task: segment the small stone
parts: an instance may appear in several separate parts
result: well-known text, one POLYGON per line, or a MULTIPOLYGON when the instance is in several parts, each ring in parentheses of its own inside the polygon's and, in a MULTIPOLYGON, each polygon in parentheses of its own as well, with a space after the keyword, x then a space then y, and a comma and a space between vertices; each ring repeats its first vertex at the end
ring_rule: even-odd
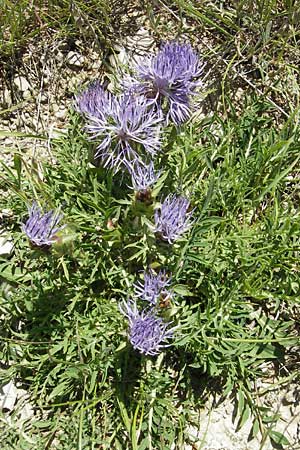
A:
MULTIPOLYGON (((14 140, 9 138, 6 138, 5 141, 5 145, 10 145, 14 144, 14 140)), ((14 126, 15 129, 17 127, 14 126)), ((13 130, 13 127, 11 127, 12 128, 13 130)))
POLYGON ((20 420, 19 425, 23 421, 27 420, 33 416, 34 412, 33 408, 29 401, 29 396, 28 392, 23 389, 17 387, 12 380, 3 386, 0 391, 0 407, 3 412, 8 412, 8 413, 12 412, 18 402, 23 405, 20 409, 20 420))
POLYGON ((92 61, 96 61, 99 60, 99 54, 96 52, 91 52, 90 57, 90 58, 92 61))
POLYGON ((8 237, 4 235, 0 235, 0 254, 1 256, 5 255, 8 256, 10 255, 13 248, 13 244, 11 239, 8 237))
POLYGON ((30 125, 29 123, 30 128, 31 128, 37 131, 39 127, 39 122, 36 118, 32 118, 31 121, 30 125))
POLYGON ((67 55, 67 62, 69 66, 72 66, 77 67, 79 68, 84 66, 85 60, 84 56, 78 53, 79 52, 70 51, 67 55))
MULTIPOLYGON (((64 54, 60 51, 59 50, 56 54, 56 59, 59 61, 63 61, 65 57, 64 58, 64 54)), ((70 53, 72 53, 71 51, 70 53)))
POLYGON ((92 64, 91 69, 96 70, 100 69, 101 65, 101 61, 99 59, 98 61, 94 61, 92 64))
POLYGON ((140 28, 135 35, 127 38, 125 42, 125 46, 128 47, 137 54, 143 54, 148 52, 154 45, 154 41, 148 30, 144 28, 140 28))
POLYGON ((27 90, 23 92, 23 98, 27 100, 31 98, 32 96, 30 91, 28 90, 27 90))
POLYGON ((112 68, 115 69, 118 67, 118 60, 115 54, 113 54, 109 56, 109 63, 112 68))
POLYGON ((17 75, 14 79, 13 81, 15 85, 21 92, 25 92, 30 90, 30 85, 26 78, 22 76, 17 75))
POLYGON ((14 213, 12 212, 14 211, 8 208, 3 208, 1 211, 1 216, 4 217, 12 217, 14 213))
POLYGON ((61 120, 65 119, 67 114, 67 110, 64 108, 63 109, 59 109, 55 114, 55 117, 61 120))
POLYGON ((291 391, 287 391, 289 392, 286 392, 284 397, 282 399, 282 404, 285 405, 290 405, 295 403, 295 397, 293 392, 291 391))
POLYGON ((78 90, 78 87, 80 83, 80 79, 79 81, 78 77, 71 77, 68 81, 68 88, 70 92, 73 92, 78 90))
POLYGON ((10 107, 12 105, 12 101, 10 92, 6 87, 3 92, 2 99, 1 99, 3 104, 8 107, 10 107))
POLYGON ((51 108, 54 113, 58 112, 60 108, 59 105, 55 104, 53 104, 52 103, 51 108))
POLYGON ((24 125, 24 121, 22 117, 23 116, 19 116, 15 119, 14 123, 16 126, 16 128, 19 128, 23 126, 24 125))
POLYGON ((114 48, 114 52, 113 54, 109 56, 109 61, 113 69, 117 69, 120 65, 126 65, 129 61, 129 56, 126 51, 124 47, 117 45, 114 48))
POLYGON ((46 104, 48 101, 48 96, 44 94, 43 94, 40 92, 36 99, 38 103, 46 104))
POLYGON ((17 390, 12 380, 10 382, 4 385, 1 389, 3 394, 1 396, 1 410, 4 412, 11 412, 13 409, 16 402, 17 396, 17 390))
POLYGON ((129 59, 128 55, 125 49, 126 48, 121 48, 121 49, 117 55, 118 60, 121 64, 125 65, 124 64, 128 63, 128 59, 129 59))
POLYGON ((60 52, 66 52, 69 48, 69 43, 66 41, 60 41, 58 47, 60 52))
POLYGON ((240 87, 238 88, 237 89, 235 93, 235 99, 239 101, 245 96, 245 91, 241 88, 240 87))

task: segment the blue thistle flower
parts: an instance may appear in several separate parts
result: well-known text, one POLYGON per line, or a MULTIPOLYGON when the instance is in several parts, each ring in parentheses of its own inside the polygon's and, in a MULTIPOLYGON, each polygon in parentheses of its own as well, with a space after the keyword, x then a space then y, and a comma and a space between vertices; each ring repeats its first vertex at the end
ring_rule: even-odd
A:
POLYGON ((152 161, 148 164, 142 162, 137 160, 132 164, 127 167, 131 175, 132 183, 132 188, 136 191, 141 192, 145 192, 150 190, 159 177, 161 172, 160 171, 155 174, 154 165, 152 161))
POLYGON ((165 342, 169 339, 172 338, 175 328, 168 329, 169 323, 165 323, 162 319, 155 314, 153 310, 147 310, 139 311, 135 302, 129 299, 128 303, 124 302, 122 306, 120 304, 119 308, 122 314, 127 317, 129 324, 129 339, 134 349, 138 350, 141 353, 147 355, 155 355, 161 352, 166 347, 172 345, 165 342))
POLYGON ((139 145, 143 148, 147 155, 155 155, 160 147, 161 143, 160 138, 160 130, 159 126, 161 119, 149 105, 146 98, 140 97, 135 97, 127 93, 120 96, 115 96, 109 92, 104 90, 100 85, 96 84, 91 86, 88 90, 82 93, 77 99, 77 109, 87 115, 87 123, 86 128, 94 141, 102 140, 97 147, 95 158, 100 158, 104 166, 112 168, 116 171, 123 164, 128 165, 132 164, 141 157, 138 151, 139 145))
POLYGON ((182 197, 178 197, 174 194, 166 197, 162 204, 160 208, 156 209, 154 214, 155 224, 155 231, 163 240, 167 240, 170 244, 177 239, 188 229, 191 224, 190 219, 192 212, 188 212, 190 204, 186 198, 182 197))
POLYGON ((128 89, 148 97, 149 104, 155 105, 158 111, 162 114, 166 106, 166 121, 172 120, 177 126, 187 120, 191 112, 190 96, 193 95, 196 87, 201 85, 202 83, 199 79, 204 67, 197 54, 189 44, 182 44, 175 42, 167 42, 162 47, 157 55, 151 55, 136 66, 137 79, 133 78, 124 80, 124 84, 128 89))
POLYGON ((153 305, 157 305, 159 300, 163 297, 163 300, 169 299, 172 297, 172 293, 166 288, 171 284, 171 279, 168 279, 165 271, 160 271, 157 275, 152 271, 148 272, 144 272, 144 283, 139 282, 134 285, 135 289, 135 295, 141 299, 147 301, 153 305))
POLYGON ((104 111, 109 112, 112 108, 112 103, 113 99, 110 93, 103 88, 102 84, 98 81, 94 81, 89 85, 87 89, 79 94, 75 98, 75 107, 78 112, 87 116, 97 117, 101 117, 104 111))
POLYGON ((29 217, 25 224, 22 225, 22 230, 28 237, 31 243, 39 247, 48 247, 52 245, 56 240, 56 233, 64 228, 66 226, 58 226, 63 216, 59 210, 52 210, 44 214, 35 201, 30 209, 28 207, 29 217))

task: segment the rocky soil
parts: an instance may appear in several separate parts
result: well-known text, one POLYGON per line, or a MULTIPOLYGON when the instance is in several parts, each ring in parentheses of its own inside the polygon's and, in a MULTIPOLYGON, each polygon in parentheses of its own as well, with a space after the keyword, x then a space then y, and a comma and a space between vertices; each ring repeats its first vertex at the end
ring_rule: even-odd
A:
MULTIPOLYGON (((211 402, 206 404, 204 409, 199 412, 198 427, 189 430, 191 434, 195 439, 197 448, 204 450, 271 450, 282 447, 274 445, 267 438, 264 443, 260 434, 250 440, 252 423, 249 419, 240 430, 237 428, 238 424, 238 419, 236 416, 236 405, 233 399, 226 399, 225 401, 217 405, 211 402)), ((271 407, 280 417, 275 427, 276 431, 281 432, 291 444, 283 447, 287 450, 295 450, 300 449, 300 395, 299 386, 293 383, 281 388, 277 388, 273 385, 269 385, 262 383, 261 387, 269 391, 260 399, 262 403, 271 407)))
MULTIPOLYGON (((259 433, 255 438, 250 439, 252 424, 249 419, 241 429, 237 429, 238 421, 236 413, 236 404, 232 398, 224 401, 208 401, 204 408, 195 413, 197 426, 191 427, 188 431, 191 438, 194 442, 194 446, 186 445, 184 450, 267 450, 279 449, 283 447, 274 445, 267 438, 264 443, 259 433)), ((283 433, 291 444, 283 448, 287 450, 295 450, 300 449, 300 391, 298 385, 291 383, 283 387, 279 388, 273 385, 262 384, 261 388, 268 391, 261 400, 265 405, 269 405, 280 417, 275 430, 283 433)), ((21 431, 26 427, 26 421, 34 419, 34 410, 29 400, 28 393, 23 389, 16 387, 12 380, 0 389, 0 408, 4 415, 2 420, 6 421, 8 426, 18 426, 21 431), (18 413, 12 419, 12 414, 17 408, 18 413)))

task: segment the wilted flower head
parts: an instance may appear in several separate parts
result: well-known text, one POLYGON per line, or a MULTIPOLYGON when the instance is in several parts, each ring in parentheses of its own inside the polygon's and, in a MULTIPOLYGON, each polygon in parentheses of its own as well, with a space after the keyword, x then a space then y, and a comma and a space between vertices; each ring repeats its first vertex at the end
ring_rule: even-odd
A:
POLYGON ((190 204, 186 198, 182 197, 177 197, 173 194, 166 197, 162 204, 160 208, 155 210, 155 231, 160 235, 162 239, 167 240, 170 244, 174 241, 189 228, 190 224, 190 219, 192 212, 187 212, 190 204))
POLYGON ((131 175, 132 181, 132 185, 133 189, 140 192, 150 190, 159 177, 161 172, 155 173, 154 166, 152 161, 148 164, 141 162, 137 160, 135 163, 127 167, 131 175))
POLYGON ((29 207, 29 217, 25 224, 22 225, 22 229, 24 233, 28 236, 29 240, 35 245, 40 247, 47 246, 51 246, 55 241, 55 236, 57 232, 64 228, 64 226, 58 226, 59 223, 63 216, 59 210, 51 210, 44 215, 35 201, 30 209, 29 207))
POLYGON ((158 301, 162 296, 164 299, 172 297, 172 293, 167 289, 171 282, 170 278, 168 279, 166 275, 165 271, 160 271, 157 275, 152 271, 144 272, 144 283, 138 282, 135 286, 135 295, 140 298, 154 305, 156 305, 158 301))
POLYGON ((87 91, 77 98, 78 109, 87 115, 87 123, 86 128, 94 141, 100 141, 94 157, 102 160, 104 167, 109 167, 117 170, 121 164, 129 165, 134 163, 139 158, 138 145, 142 146, 147 155, 155 155, 160 146, 159 125, 161 120, 149 105, 146 99, 142 97, 135 97, 127 93, 120 96, 114 96, 97 84, 91 86, 87 91))
POLYGON ((164 342, 173 337, 174 328, 168 329, 169 324, 164 322, 161 318, 156 315, 153 310, 144 311, 140 312, 137 308, 136 302, 130 300, 119 307, 122 314, 126 316, 129 322, 129 339, 133 347, 133 348, 146 355, 154 355, 160 353, 162 349, 170 345, 164 342))
POLYGON ((127 87, 144 95, 148 98, 149 102, 155 104, 158 110, 162 112, 164 109, 164 99, 167 104, 167 109, 166 118, 168 122, 171 119, 177 125, 185 121, 190 116, 190 96, 193 94, 196 87, 202 84, 198 79, 203 70, 203 65, 197 54, 189 44, 181 44, 173 41, 165 43, 160 50, 157 55, 151 55, 136 66, 137 80, 132 79, 124 82, 127 87))

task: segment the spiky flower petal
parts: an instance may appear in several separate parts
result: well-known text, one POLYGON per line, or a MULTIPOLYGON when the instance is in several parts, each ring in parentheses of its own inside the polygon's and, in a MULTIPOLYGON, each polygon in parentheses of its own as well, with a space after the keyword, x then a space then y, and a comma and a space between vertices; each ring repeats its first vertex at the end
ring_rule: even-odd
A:
POLYGON ((170 346, 165 342, 169 339, 173 337, 174 330, 175 328, 168 329, 169 323, 164 322, 161 318, 157 316, 153 310, 144 310, 140 312, 137 307, 136 302, 129 300, 127 303, 125 302, 121 305, 119 307, 122 314, 127 317, 129 324, 129 339, 134 349, 138 350, 141 353, 147 355, 155 355, 161 352, 164 348, 170 346))
POLYGON ((118 170, 121 165, 132 165, 135 161, 140 160, 141 149, 148 155, 155 155, 159 149, 161 144, 160 137, 160 125, 161 119, 149 105, 146 98, 133 96, 127 93, 119 96, 115 96, 96 84, 91 86, 87 91, 81 94, 77 99, 78 110, 85 114, 87 121, 86 128, 93 140, 99 143, 94 157, 102 160, 104 167, 109 167, 118 170))
POLYGON ((190 219, 192 212, 188 212, 190 204, 188 200, 182 196, 178 197, 174 194, 166 197, 162 204, 160 208, 156 209, 154 214, 155 222, 155 232, 157 232, 163 240, 166 240, 170 243, 174 242, 177 239, 188 229, 191 223, 190 219))
POLYGON ((79 94, 75 98, 75 107, 79 113, 86 115, 86 116, 101 117, 104 111, 108 112, 112 107, 112 103, 113 99, 110 93, 103 88, 102 84, 98 81, 94 81, 89 85, 87 89, 79 94))
POLYGON ((190 116, 191 110, 191 104, 190 99, 194 92, 196 87, 203 84, 199 79, 204 67, 197 54, 189 44, 183 44, 172 41, 164 44, 161 48, 157 55, 151 55, 143 60, 136 68, 136 76, 123 81, 126 87, 147 97, 150 104, 154 104, 157 110, 166 116, 167 123, 170 119, 177 125, 181 124, 190 116))
POLYGON ((60 213, 60 210, 52 210, 44 214, 35 201, 30 209, 29 207, 29 217, 25 224, 22 225, 22 229, 24 233, 28 236, 29 240, 35 245, 39 247, 47 246, 51 246, 55 241, 56 233, 64 228, 64 226, 58 226, 58 225, 64 215, 60 213))
POLYGON ((144 283, 139 282, 134 285, 135 289, 135 295, 141 299, 148 301, 151 305, 156 305, 161 297, 165 298, 164 299, 172 297, 172 293, 167 289, 171 282, 171 278, 167 278, 165 271, 160 271, 157 275, 152 271, 144 272, 144 283))
POLYGON ((132 182, 132 186, 135 191, 142 192, 150 190, 159 177, 161 172, 160 171, 155 174, 154 165, 152 161, 148 164, 144 163, 140 161, 136 161, 135 163, 127 167, 131 175, 132 182))

